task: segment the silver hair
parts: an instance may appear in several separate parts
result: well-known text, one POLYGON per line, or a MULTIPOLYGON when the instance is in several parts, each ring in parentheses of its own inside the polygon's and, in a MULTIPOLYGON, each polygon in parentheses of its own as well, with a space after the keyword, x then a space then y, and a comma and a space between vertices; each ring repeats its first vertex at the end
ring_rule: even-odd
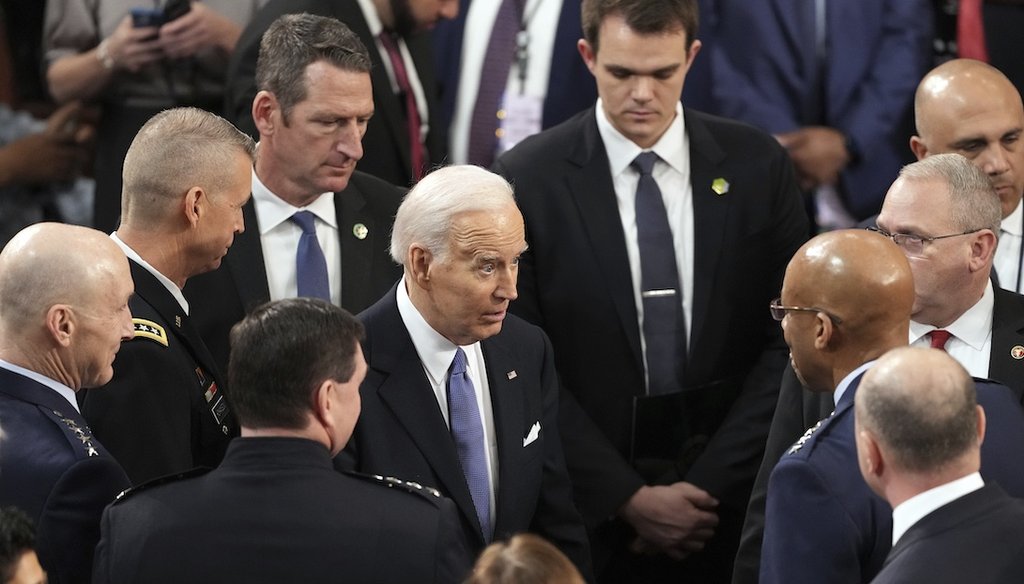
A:
POLYGON ((950 211, 955 228, 964 231, 979 229, 990 229, 998 238, 1002 217, 1001 203, 996 191, 987 175, 959 153, 945 153, 930 156, 902 168, 899 177, 911 180, 937 180, 942 182, 948 187, 950 203, 950 211))
POLYGON ((454 218, 461 213, 497 211, 515 202, 512 186, 505 179, 480 167, 469 165, 443 167, 429 174, 409 191, 399 208, 394 224, 390 250, 392 258, 398 263, 404 265, 408 251, 413 244, 419 244, 429 251, 438 261, 446 261, 449 250, 449 234, 454 218))

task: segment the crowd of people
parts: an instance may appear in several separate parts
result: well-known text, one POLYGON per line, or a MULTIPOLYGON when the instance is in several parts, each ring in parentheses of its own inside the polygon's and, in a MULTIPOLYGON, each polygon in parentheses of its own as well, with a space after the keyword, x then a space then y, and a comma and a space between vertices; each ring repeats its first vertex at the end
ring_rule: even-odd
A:
MULTIPOLYGON (((980 3, 961 2, 954 39, 967 57, 935 60, 937 7, 924 0, 761 2, 722 0, 316 0, 176 1, 142 7, 110 0, 47 0, 40 56, 55 110, 0 145, 0 280, 0 582, 423 582, 489 584, 1004 582, 1024 579, 1024 345, 1024 107, 1016 82, 998 68, 1006 47, 980 3)), ((1011 19, 1024 4, 1004 0, 994 10, 1011 19)))

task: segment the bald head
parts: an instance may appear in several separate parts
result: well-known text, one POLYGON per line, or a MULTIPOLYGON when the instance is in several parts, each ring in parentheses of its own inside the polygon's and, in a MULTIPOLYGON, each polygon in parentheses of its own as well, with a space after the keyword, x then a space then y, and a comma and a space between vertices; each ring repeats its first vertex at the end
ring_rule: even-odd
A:
POLYGON ((979 420, 974 382, 964 368, 945 352, 927 348, 902 347, 891 351, 878 360, 862 379, 855 397, 857 423, 860 428, 869 432, 888 455, 888 463, 903 471, 922 474, 940 473, 952 467, 957 467, 954 475, 978 470, 979 420), (968 468, 960 468, 966 461, 968 468), (972 460, 964 461, 965 455, 972 460))
POLYGON ((783 321, 785 337, 790 347, 795 369, 809 388, 820 391, 833 391, 838 378, 887 349, 907 342, 910 313, 914 298, 912 275, 904 254, 888 238, 863 230, 843 230, 824 233, 810 240, 799 249, 787 267, 782 292, 782 305, 787 306, 820 309, 817 313, 810 311, 789 311, 783 321))
POLYGON ((982 62, 965 59, 957 59, 940 65, 927 74, 919 85, 915 97, 915 115, 918 134, 911 139, 911 148, 919 159, 934 154, 949 152, 961 153, 987 174, 1001 197, 1004 217, 1014 210, 1024 191, 1024 145, 1019 144, 1024 127, 1024 109, 1020 95, 1014 86, 1000 71, 982 62))

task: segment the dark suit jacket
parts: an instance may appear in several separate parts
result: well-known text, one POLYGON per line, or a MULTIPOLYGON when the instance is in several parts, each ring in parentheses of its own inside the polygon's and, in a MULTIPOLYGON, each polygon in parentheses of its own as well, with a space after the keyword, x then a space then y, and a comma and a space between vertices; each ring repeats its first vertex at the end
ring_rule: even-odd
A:
POLYGON ((215 467, 222 458, 229 441, 238 434, 238 427, 228 405, 218 367, 176 299, 151 273, 130 259, 130 266, 136 292, 129 302, 137 333, 144 324, 138 321, 143 319, 163 328, 166 344, 138 333, 133 340, 123 343, 114 366, 114 378, 102 388, 78 392, 83 414, 95 432, 121 464, 134 484, 200 466, 215 467), (211 379, 216 389, 208 387, 211 379))
POLYGON ((51 584, 89 583, 91 574, 94 548, 99 540, 100 517, 104 507, 129 485, 128 478, 115 460, 92 434, 85 421, 72 405, 52 389, 14 372, 0 367, 0 506, 14 505, 28 514, 36 526, 36 550, 40 563, 47 572, 51 584))
POLYGON ((876 584, 955 584, 965 582, 1019 582, 1024 580, 1024 502, 1010 497, 997 485, 990 483, 933 511, 908 529, 889 553, 883 569, 871 583, 876 584))
MULTIPOLYGON (((507 316, 500 333, 480 343, 486 360, 498 452, 498 466, 494 534, 495 541, 526 530, 544 536, 563 551, 585 574, 590 574, 590 557, 583 524, 574 505, 559 435, 557 383, 551 347, 543 332, 513 316, 507 316), (540 423, 538 439, 523 446, 533 426, 540 423)), ((361 387, 362 410, 352 439, 338 461, 340 466, 349 466, 360 472, 397 476, 435 487, 454 500, 460 511, 465 538, 474 556, 485 547, 481 529, 454 444, 413 343, 399 314, 395 288, 359 316, 367 329, 363 349, 370 369, 361 387)))
MULTIPOLYGON (((757 584, 764 523, 765 498, 770 473, 781 456, 805 431, 833 410, 832 395, 809 391, 802 387, 791 368, 787 366, 764 455, 750 499, 734 571, 733 583, 738 584, 757 584)), ((989 369, 989 378, 1004 384, 1024 399, 1024 360, 1013 358, 1011 351, 1014 346, 1024 346, 1024 296, 995 286, 992 340, 989 369)))
MULTIPOLYGON (((259 138, 250 112, 256 92, 255 70, 259 47, 263 34, 276 19, 285 14, 305 13, 334 18, 346 24, 360 39, 367 48, 372 64, 371 76, 375 113, 362 140, 364 158, 358 163, 361 170, 396 185, 407 186, 412 183, 410 147, 403 99, 394 93, 380 54, 357 2, 353 0, 270 0, 253 18, 243 32, 229 61, 225 97, 226 117, 254 138, 259 138)), ((426 98, 430 129, 425 143, 431 164, 440 164, 447 158, 446 131, 437 107, 430 33, 418 33, 405 39, 426 98)))
POLYGON ((772 133, 790 132, 804 126, 823 125, 838 129, 856 143, 861 158, 846 168, 839 178, 849 211, 859 220, 877 212, 885 194, 901 165, 913 160, 906 144, 912 131, 912 101, 917 84, 930 67, 933 17, 929 0, 865 0, 828 3, 826 30, 827 53, 822 64, 815 63, 815 24, 800 7, 814 4, 787 0, 717 0, 715 24, 709 34, 715 39, 713 50, 700 58, 710 58, 714 87, 713 113, 754 124, 772 133), (815 91, 814 71, 820 71, 820 94, 815 91))
MULTIPOLYGON (((689 415, 698 423, 711 426, 711 431, 695 437, 669 472, 649 479, 665 484, 684 479, 708 491, 719 500, 725 523, 722 559, 729 564, 777 396, 778 384, 788 354, 777 323, 771 320, 767 305, 779 292, 786 263, 807 237, 806 218, 787 155, 771 137, 750 127, 690 110, 683 110, 689 140, 694 223, 693 306, 685 384, 709 389, 688 392, 696 406, 689 415), (719 177, 729 182, 729 190, 720 196, 710 186, 719 177)), ((645 481, 628 463, 634 398, 645 394, 639 330, 629 263, 606 154, 592 108, 561 125, 524 141, 498 160, 494 168, 512 181, 525 220, 529 247, 520 264, 519 295, 510 310, 545 329, 555 348, 559 375, 601 432, 594 437, 591 422, 568 419, 578 408, 563 408, 563 437, 578 504, 589 525, 598 525, 614 514, 645 481)))
MULTIPOLYGON (((389 233, 404 190, 357 170, 350 179, 348 187, 334 196, 341 250, 342 287, 341 292, 342 307, 354 313, 363 310, 385 293, 402 274, 402 268, 393 262, 389 253, 389 233), (363 224, 367 229, 365 239, 359 239, 352 233, 355 224, 363 224)), ((230 329, 255 307, 270 300, 264 257, 254 203, 250 200, 243 208, 246 230, 238 235, 219 269, 189 279, 184 291, 190 305, 191 320, 209 349, 221 371, 227 372, 230 329)))
MULTIPOLYGON (((580 7, 580 1, 564 1, 560 12, 551 56, 531 54, 530 58, 551 59, 551 66, 542 115, 542 127, 546 129, 562 122, 591 106, 597 98, 596 82, 577 51, 577 41, 582 37, 580 7)), ((448 128, 453 118, 459 87, 465 26, 471 0, 460 0, 459 13, 455 19, 439 22, 433 30, 434 53, 440 97, 441 122, 448 128)), ((487 46, 477 48, 486 52, 487 46)))
POLYGON ((231 444, 220 468, 192 480, 135 489, 104 512, 94 582, 308 582, 457 583, 467 574, 472 561, 461 541, 456 509, 450 500, 401 481, 338 473, 332 467, 328 450, 314 441, 298 438, 240 438, 231 444))
MULTIPOLYGON (((879 571, 891 546, 892 516, 889 504, 873 493, 860 475, 854 435, 854 397, 861 378, 857 377, 841 398, 834 414, 787 452, 772 471, 769 481, 760 574, 761 584, 785 583, 791 584, 828 582, 834 584, 869 582, 879 571)), ((1020 455, 1024 442, 1024 411, 1017 396, 1006 387, 986 380, 976 379, 978 403, 985 409, 987 421, 986 438, 981 448, 981 473, 986 481, 995 481, 1016 497, 1024 497, 1024 462, 1020 455)))

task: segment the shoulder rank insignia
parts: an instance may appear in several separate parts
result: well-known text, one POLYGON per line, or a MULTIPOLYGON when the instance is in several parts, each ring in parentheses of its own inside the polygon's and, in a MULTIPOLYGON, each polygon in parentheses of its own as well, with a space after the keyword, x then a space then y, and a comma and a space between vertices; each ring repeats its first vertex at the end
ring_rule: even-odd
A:
POLYGON ((794 444, 787 452, 787 454, 793 454, 799 451, 809 439, 822 425, 822 421, 818 421, 815 425, 808 429, 794 444))
POLYGON ((211 468, 200 466, 191 469, 153 479, 131 487, 120 492, 115 499, 115 504, 131 496, 140 492, 164 485, 204 475, 212 470, 211 468))
POLYGON ((144 338, 152 340, 166 347, 168 346, 168 338, 165 329, 160 325, 150 320, 139 318, 133 318, 134 333, 136 338, 144 338))
POLYGON ((60 411, 52 410, 53 414, 59 418, 75 436, 81 443, 83 449, 88 457, 100 456, 92 442, 93 438, 88 427, 83 428, 79 426, 76 421, 69 417, 64 416, 60 411))
POLYGON ((386 477, 381 475, 367 474, 354 471, 344 471, 346 475, 380 484, 387 487, 401 489, 411 493, 418 493, 424 496, 436 498, 442 497, 440 490, 411 481, 406 481, 393 477, 386 477))

